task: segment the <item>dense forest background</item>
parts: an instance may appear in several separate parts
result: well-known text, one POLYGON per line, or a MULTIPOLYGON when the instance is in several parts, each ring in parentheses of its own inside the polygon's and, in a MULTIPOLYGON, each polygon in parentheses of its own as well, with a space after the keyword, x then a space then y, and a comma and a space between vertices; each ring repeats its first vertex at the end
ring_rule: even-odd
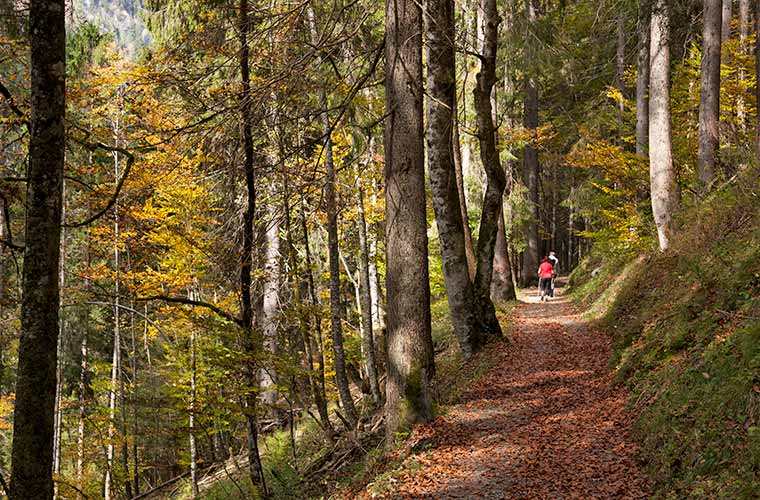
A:
MULTIPOLYGON (((376 1, 77 0, 66 3, 66 136, 58 281, 60 285, 52 466, 56 498, 134 499, 180 481, 188 498, 210 495, 230 458, 247 471, 234 473, 234 494, 317 495, 332 487, 321 475, 319 452, 386 427, 385 442, 402 440, 411 424, 432 416, 433 359, 440 360, 437 384, 501 334, 505 312, 518 287, 534 287, 539 259, 554 250, 564 275, 576 268, 596 277, 604 262, 619 270, 642 254, 666 251, 713 195, 739 184, 756 186, 757 123, 756 38, 759 5, 748 1, 644 0, 461 0, 451 7, 429 0, 410 26, 388 28, 386 6, 376 1), (421 42, 418 58, 394 45, 404 27, 421 42), (391 216, 413 221, 399 236, 386 227, 391 216), (388 54, 415 66, 398 72, 388 54), (401 177, 427 160, 416 181, 401 177)), ((11 462, 22 312, 24 251, 29 242, 27 214, 33 86, 30 47, 29 16, 35 14, 24 1, 0 2, 0 377, 0 473, 7 478, 11 462)))

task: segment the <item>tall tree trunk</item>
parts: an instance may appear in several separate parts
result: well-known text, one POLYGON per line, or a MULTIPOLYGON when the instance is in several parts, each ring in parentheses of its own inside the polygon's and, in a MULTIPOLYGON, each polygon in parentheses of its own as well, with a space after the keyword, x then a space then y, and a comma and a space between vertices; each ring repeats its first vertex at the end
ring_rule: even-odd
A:
POLYGON ((138 449, 139 424, 138 420, 139 418, 136 397, 136 393, 138 385, 137 352, 135 316, 135 305, 133 300, 130 300, 130 322, 131 352, 130 357, 132 390, 130 396, 130 402, 132 405, 132 431, 133 435, 132 444, 132 456, 133 460, 132 471, 133 471, 132 478, 132 492, 135 497, 140 496, 140 475, 138 449))
POLYGON ((516 295, 513 283, 509 253, 509 247, 506 235, 504 212, 502 207, 500 211, 498 222, 498 229, 494 259, 493 280, 491 286, 491 298, 495 301, 507 301, 516 299, 516 295))
MULTIPOLYGON (((342 326, 343 314, 341 296, 339 254, 338 218, 336 196, 336 175, 333 154, 333 145, 331 135, 331 127, 329 119, 326 90, 323 86, 319 91, 320 105, 322 116, 322 131, 324 143, 324 157, 326 173, 325 186, 325 200, 327 216, 328 248, 330 282, 331 326, 331 332, 336 383, 346 418, 352 427, 356 427, 358 417, 351 393, 346 368, 342 326)), ((313 8, 310 3, 307 9, 311 34, 311 41, 316 46, 319 42, 313 8)), ((317 61, 321 65, 321 57, 317 61)))
POLYGON ((195 434, 196 430, 195 425, 196 401, 196 338, 195 329, 191 327, 190 338, 190 380, 189 425, 190 466, 191 492, 191 498, 195 499, 199 496, 198 479, 198 468, 197 447, 195 434))
POLYGON ((650 51, 650 30, 651 0, 639 0, 639 11, 637 28, 638 36, 636 99, 636 154, 648 159, 648 141, 649 129, 648 98, 650 51))
MULTIPOLYGON (((755 92, 756 102, 760 103, 760 1, 755 0, 755 45, 754 49, 755 61, 755 73, 756 79, 755 92)), ((756 130, 755 137, 755 157, 756 161, 760 162, 760 104, 756 108, 756 121, 755 126, 756 130)))
MULTIPOLYGON (((86 379, 88 354, 87 339, 87 330, 83 332, 80 350, 80 372, 78 392, 79 401, 78 414, 77 441, 76 481, 77 486, 81 491, 83 484, 85 444, 84 440, 85 436, 86 400, 86 379)), ((83 498, 80 493, 79 498, 83 498)))
POLYGON ((453 130, 452 140, 453 144, 454 164, 457 188, 459 198, 461 215, 463 223, 465 251, 470 279, 474 279, 476 268, 476 260, 471 229, 469 223, 469 218, 468 213, 462 161, 462 150, 460 140, 457 99, 455 94, 454 101, 454 108, 452 112, 453 122, 452 126, 453 130))
POLYGON ((501 20, 497 12, 496 0, 481 0, 481 8, 483 19, 483 48, 480 69, 476 77, 476 85, 473 91, 481 160, 488 180, 483 200, 477 247, 477 267, 474 282, 475 299, 480 305, 479 317, 482 324, 482 340, 501 336, 502 332, 490 296, 494 257, 498 228, 498 221, 503 203, 503 196, 506 185, 506 174, 501 164, 496 144, 496 129, 493 117, 492 95, 496 80, 496 61, 498 44, 498 27, 501 20))
POLYGON ((731 34, 731 25, 733 10, 733 0, 722 0, 721 29, 721 42, 723 43, 730 38, 731 34))
MULTIPOLYGON (((277 318, 280 306, 279 290, 281 278, 280 261, 280 223, 278 211, 274 205, 270 208, 271 219, 267 225, 265 237, 266 243, 262 316, 262 327, 265 352, 274 358, 278 355, 278 331, 277 318)), ((261 369, 261 397, 268 410, 279 418, 278 413, 275 408, 278 397, 278 376, 273 362, 261 369)))
MULTIPOLYGON (((63 389, 63 366, 64 356, 62 351, 63 347, 63 338, 65 331, 65 317, 63 307, 59 312, 59 332, 57 346, 56 391, 55 415, 54 420, 54 455, 53 470, 54 478, 59 478, 61 470, 62 449, 61 451, 63 423, 63 407, 62 403, 63 389)), ((67 231, 64 227, 61 236, 61 242, 59 274, 59 286, 62 291, 65 286, 66 244, 67 231)), ((61 218, 65 220, 66 212, 66 185, 64 180, 62 199, 63 197, 62 213, 61 218)), ((54 498, 59 498, 59 493, 58 484, 54 484, 54 498)))
POLYGON ((709 190, 714 180, 717 154, 719 146, 720 94, 721 36, 721 0, 704 0, 703 46, 702 50, 700 92, 698 143, 697 168, 698 179, 703 191, 709 190))
MULTIPOLYGON (((523 286, 527 286, 537 278, 536 271, 538 267, 539 253, 539 226, 540 222, 539 203, 539 182, 540 170, 537 151, 534 144, 528 142, 523 150, 523 174, 532 216, 525 226, 527 246, 523 253, 522 280, 523 286)), ((534 139, 538 125, 538 92, 535 81, 529 74, 525 79, 524 86, 525 93, 523 121, 524 127, 530 132, 534 139)), ((537 18, 535 7, 533 0, 527 0, 526 5, 528 21, 526 35, 526 64, 530 65, 534 63, 533 31, 537 18)))
POLYGON ((669 19, 668 0, 656 0, 651 17, 650 95, 649 102, 650 128, 649 142, 651 198, 653 213, 658 235, 660 249, 664 251, 668 249, 675 229, 674 213, 677 209, 679 202, 672 154, 670 104, 669 88, 670 84, 669 19))
POLYGON ((465 248, 463 221, 455 171, 452 127, 454 123, 453 112, 455 108, 455 49, 453 45, 454 33, 454 5, 452 0, 429 0, 426 4, 425 20, 427 55, 427 157, 432 199, 439 236, 444 278, 452 323, 463 355, 468 358, 481 344, 481 326, 473 286, 469 274, 465 248))
POLYGON ((363 323, 362 344, 366 359, 365 364, 371 392, 376 408, 381 404, 382 398, 379 387, 375 349, 372 303, 370 288, 369 260, 367 230, 364 208, 364 191, 359 187, 358 194, 358 214, 360 249, 360 285, 362 305, 363 323))
POLYGON ((625 46, 626 42, 625 19, 625 15, 622 10, 618 12, 616 20, 616 32, 617 36, 616 57, 616 65, 615 86, 620 94, 620 99, 618 103, 619 123, 621 129, 619 132, 622 136, 622 131, 624 107, 625 83, 624 85, 625 65, 625 46))
POLYGON ((385 78, 387 121, 385 129, 386 230, 387 352, 386 417, 386 432, 388 443, 394 442, 397 431, 409 428, 413 423, 428 421, 432 418, 431 384, 434 373, 434 364, 431 328, 425 198, 422 75, 422 13, 419 3, 409 0, 386 0, 386 69, 385 78))
POLYGON ((248 0, 239 0, 239 32, 240 48, 239 60, 242 91, 240 98, 240 106, 244 156, 244 169, 246 189, 246 207, 243 217, 243 242, 241 250, 240 281, 242 320, 243 324, 243 345, 247 358, 244 369, 248 386, 244 399, 247 428, 247 437, 249 476, 254 487, 260 489, 263 496, 268 497, 268 491, 258 449, 258 422, 257 409, 258 369, 255 361, 261 348, 261 342, 256 330, 252 294, 252 277, 256 207, 256 188, 254 164, 254 151, 252 133, 253 126, 249 61, 248 34, 250 30, 248 11, 248 0))
POLYGON ((317 309, 319 301, 314 281, 308 229, 306 221, 305 211, 302 203, 301 208, 301 222, 304 238, 305 258, 306 262, 307 282, 311 305, 314 310, 314 315, 315 337, 317 341, 317 362, 318 366, 317 373, 318 383, 315 387, 314 396, 321 422, 327 438, 332 441, 335 435, 335 431, 329 419, 327 407, 327 401, 325 389, 325 370, 324 351, 322 339, 322 334, 321 317, 317 309))
MULTIPOLYGON (((121 355, 120 316, 121 312, 120 305, 120 249, 119 245, 120 227, 118 202, 113 207, 114 221, 114 234, 113 249, 115 278, 114 283, 114 304, 113 308, 114 320, 111 375, 109 390, 109 415, 107 435, 108 441, 106 451, 106 466, 104 486, 104 500, 110 500, 113 496, 115 436, 116 438, 116 411, 117 401, 120 397, 119 383, 121 379, 121 355)), ((120 174, 119 153, 114 151, 114 179, 118 179, 120 174)), ((119 112, 118 109, 114 129, 114 135, 118 146, 119 131, 119 112)))
MULTIPOLYGON (((525 225, 527 245, 523 254, 523 269, 522 278, 523 286, 527 286, 537 278, 536 271, 538 267, 539 253, 539 223, 540 219, 539 206, 539 171, 538 152, 534 145, 530 143, 523 148, 523 163, 524 177, 531 214, 531 218, 525 225)), ((538 92, 533 81, 529 79, 525 84, 524 116, 523 121, 525 128, 532 132, 533 139, 538 125, 538 92)))
MULTIPOLYGON (((747 43, 750 27, 750 0, 739 0, 739 51, 741 55, 746 55, 748 50, 747 43)), ((745 85, 745 81, 746 77, 743 64, 739 64, 738 72, 739 88, 736 105, 737 121, 742 130, 746 130, 746 112, 744 99, 745 85)))
POLYGON ((31 105, 29 159, 27 182, 25 237, 21 313, 21 334, 19 344, 15 407, 14 411, 10 500, 50 500, 53 494, 53 428, 57 361, 56 356, 60 298, 58 279, 60 246, 64 152, 65 148, 64 124, 65 106, 65 2, 61 0, 30 0, 30 32, 38 36, 31 36, 31 105))

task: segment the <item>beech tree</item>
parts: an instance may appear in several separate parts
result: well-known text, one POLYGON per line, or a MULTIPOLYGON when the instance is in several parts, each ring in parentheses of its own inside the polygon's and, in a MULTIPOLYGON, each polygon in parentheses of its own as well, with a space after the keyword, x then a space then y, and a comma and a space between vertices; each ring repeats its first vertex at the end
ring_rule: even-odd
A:
POLYGON ((651 17, 650 79, 649 110, 650 123, 649 134, 651 201, 655 223, 657 230, 660 249, 664 251, 668 249, 672 237, 675 231, 674 213, 678 207, 679 199, 675 177, 672 152, 670 101, 670 16, 668 0, 655 0, 651 17))
POLYGON ((704 0, 704 18, 702 50, 699 116, 699 134, 697 160, 697 176, 704 190, 709 189, 714 180, 717 154, 719 145, 720 98, 721 33, 721 0, 704 0))
POLYGON ((648 111, 649 66, 650 52, 650 28, 651 0, 639 0, 638 8, 637 31, 638 42, 637 61, 636 102, 636 155, 648 157, 649 116, 648 111))
POLYGON ((21 317, 21 335, 19 345, 16 401, 13 424, 12 465, 9 494, 12 500, 48 500, 53 498, 53 447, 60 295, 59 284, 59 270, 65 140, 64 121, 66 100, 65 83, 65 0, 30 0, 31 65, 31 117, 28 125, 30 137, 27 187, 21 317))

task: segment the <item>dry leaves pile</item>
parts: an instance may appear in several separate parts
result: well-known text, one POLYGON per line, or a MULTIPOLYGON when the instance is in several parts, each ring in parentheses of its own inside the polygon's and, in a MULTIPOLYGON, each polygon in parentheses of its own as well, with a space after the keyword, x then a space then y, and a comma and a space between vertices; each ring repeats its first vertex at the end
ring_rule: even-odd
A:
POLYGON ((650 484, 634 460, 636 449, 629 436, 630 417, 625 410, 626 392, 621 388, 612 386, 608 367, 611 345, 607 335, 587 329, 581 319, 573 314, 571 307, 560 300, 546 304, 526 303, 518 310, 512 345, 498 345, 500 361, 495 368, 475 382, 457 405, 430 425, 414 433, 423 436, 425 450, 412 456, 413 466, 404 466, 387 492, 379 495, 369 487, 355 498, 423 499, 647 499, 650 484))

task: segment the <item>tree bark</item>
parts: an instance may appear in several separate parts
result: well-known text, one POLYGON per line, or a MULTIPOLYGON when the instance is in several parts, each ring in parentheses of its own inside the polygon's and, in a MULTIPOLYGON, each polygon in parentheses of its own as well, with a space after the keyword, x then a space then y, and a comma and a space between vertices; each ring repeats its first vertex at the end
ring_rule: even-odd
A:
MULTIPOLYGON (((111 500, 113 493, 114 461, 116 426, 115 420, 117 399, 121 397, 120 385, 121 375, 121 343, 120 316, 121 312, 120 305, 120 263, 121 257, 119 245, 120 227, 118 202, 113 207, 114 223, 114 234, 113 249, 115 278, 114 283, 114 305, 113 309, 114 319, 111 376, 109 390, 109 417, 107 435, 108 441, 106 449, 106 466, 104 486, 104 500, 111 500)), ((114 151, 114 179, 118 179, 120 174, 119 153, 114 151)), ((114 137, 118 146, 119 130, 119 109, 114 124, 114 137)))
MULTIPOLYGON (((539 253, 539 225, 540 221, 539 204, 539 184, 540 168, 538 160, 538 153, 533 143, 527 143, 523 150, 523 172, 532 218, 526 225, 526 248, 523 254, 522 277, 522 286, 527 286, 537 279, 536 271, 538 267, 539 253)), ((524 84, 525 97, 524 103, 523 126, 535 136, 535 132, 538 126, 538 91, 533 77, 529 73, 526 77, 524 84)), ((527 0, 526 5, 528 21, 526 35, 526 64, 531 65, 534 59, 533 36, 532 30, 537 20, 537 17, 533 0, 527 0)))
POLYGON ((314 393, 315 401, 323 428, 329 441, 332 441, 335 435, 335 431, 330 421, 327 406, 327 401, 325 389, 325 369, 324 352, 322 338, 322 326, 320 313, 316 310, 319 305, 319 300, 314 281, 308 229, 306 221, 305 211, 302 203, 301 208, 301 222, 304 238, 305 258, 306 262, 307 284, 312 308, 314 309, 314 317, 315 335, 317 342, 317 382, 314 393))
POLYGON ((360 284, 363 319, 363 332, 362 339, 365 356, 365 366, 372 396, 376 407, 381 406, 382 398, 379 387, 375 349, 372 302, 370 290, 369 256, 367 232, 367 228, 364 210, 364 194, 361 187, 358 191, 358 214, 360 249, 360 284))
POLYGON ((59 325, 60 290, 58 283, 61 225, 63 172, 65 141, 64 125, 65 105, 65 2, 61 0, 30 0, 31 65, 31 105, 29 159, 26 203, 25 244, 22 278, 21 331, 19 346, 13 431, 10 500, 50 500, 53 495, 53 428, 56 381, 56 349, 59 325))
MULTIPOLYGON (((756 102, 760 103, 760 76, 760 1, 755 0, 755 45, 754 49, 755 61, 755 71, 756 81, 755 90, 756 102)), ((755 137, 755 157, 756 161, 760 162, 760 106, 758 106, 758 110, 756 112, 756 121, 755 126, 756 130, 755 137)))
MULTIPOLYGON (((274 206, 270 208, 271 219, 268 223, 265 236, 266 242, 262 314, 262 328, 265 353, 274 358, 278 355, 278 327, 277 320, 280 304, 279 291, 281 279, 280 258, 280 219, 274 206)), ((268 410, 276 415, 275 407, 278 397, 278 375, 272 362, 261 369, 261 397, 268 410)))
POLYGON ((190 456, 191 498, 195 499, 199 496, 198 479, 198 466, 197 449, 195 433, 196 432, 195 423, 196 401, 196 335, 193 327, 190 333, 190 393, 189 416, 189 434, 190 456))
POLYGON ((733 0, 722 0, 721 18, 721 43, 725 43, 729 39, 731 35, 731 27, 733 4, 733 0))
MULTIPOLYGON (((331 135, 331 126, 329 121, 327 97, 325 88, 321 87, 319 91, 320 105, 322 116, 322 131, 324 143, 324 162, 326 171, 325 186, 325 198, 327 218, 328 245, 331 322, 331 332, 336 383, 345 415, 351 427, 356 427, 358 416, 353 401, 347 376, 342 327, 343 313, 340 282, 338 219, 336 197, 336 175, 333 154, 333 145, 331 135)), ((310 3, 307 9, 309 20, 312 43, 317 45, 319 41, 313 8, 310 3)), ((320 57, 318 63, 322 62, 320 57)))
POLYGON ((256 188, 254 164, 254 151, 252 133, 253 122, 252 113, 248 37, 249 29, 248 0, 239 0, 238 34, 240 43, 239 61, 242 92, 240 96, 241 130, 243 139, 245 184, 246 188, 246 207, 243 217, 243 239, 240 257, 240 277, 241 307, 243 326, 243 347, 247 357, 244 369, 246 381, 250 386, 246 389, 244 399, 245 406, 244 411, 246 417, 249 476, 253 485, 260 490, 264 497, 269 496, 258 448, 258 426, 257 407, 258 371, 256 364, 257 355, 261 348, 256 329, 252 296, 252 277, 256 207, 256 188))
POLYGON ((434 363, 431 330, 424 167, 422 79, 422 14, 419 3, 409 0, 386 0, 386 68, 385 79, 387 120, 385 130, 386 229, 387 354, 386 412, 386 434, 389 445, 394 443, 398 431, 408 429, 412 424, 432 420, 431 384, 434 373, 434 363))
POLYGON ((452 112, 453 122, 453 133, 452 137, 455 173, 460 206, 461 215, 463 224, 465 251, 470 279, 474 279, 476 268, 476 260, 471 229, 469 224, 469 220, 464 179, 462 157, 462 150, 460 141, 457 98, 455 94, 454 103, 454 108, 452 112))
POLYGON ((721 36, 721 0, 704 0, 703 50, 702 49, 698 135, 697 174, 700 185, 703 191, 709 190, 714 180, 717 154, 719 146, 720 92, 721 36))
POLYGON ((433 205, 439 238, 445 284, 453 327, 464 357, 468 359, 481 343, 481 326, 472 283, 470 279, 466 255, 463 220, 455 170, 452 127, 454 123, 453 111, 455 107, 455 50, 453 45, 454 35, 454 5, 452 0, 429 0, 426 4, 427 90, 427 128, 426 139, 428 151, 427 159, 433 205))
POLYGON ((501 21, 497 11, 496 0, 481 0, 481 8, 483 19, 483 49, 480 60, 480 69, 476 77, 476 85, 473 92, 481 160, 486 173, 487 181, 482 208, 477 247, 477 267, 474 282, 475 299, 480 305, 479 317, 482 324, 481 344, 491 338, 502 336, 501 328, 495 314, 495 309, 490 297, 499 216, 503 202, 503 196, 506 185, 506 174, 501 164, 496 144, 496 130, 493 117, 492 94, 496 81, 496 61, 498 45, 498 27, 501 21))
POLYGON ((650 34, 651 0, 639 0, 639 12, 637 29, 638 35, 637 73, 636 94, 636 154, 648 159, 648 146, 649 124, 648 101, 650 50, 650 34))
POLYGON ((622 10, 618 14, 616 20, 616 32, 617 36, 616 57, 616 66, 615 85, 620 94, 620 99, 618 103, 619 120, 622 136, 622 131, 624 107, 625 86, 624 82, 625 66, 625 45, 626 41, 625 22, 625 16, 622 10))
MULTIPOLYGON (((539 170, 538 153, 534 145, 530 143, 523 148, 523 160, 524 178, 528 196, 528 201, 532 217, 526 224, 526 247, 523 254, 523 269, 522 278, 523 286, 527 286, 537 279, 536 271, 538 267, 539 253, 539 238, 538 225, 540 220, 539 205, 539 170)), ((525 96, 523 125, 535 136, 535 132, 538 125, 538 92, 532 79, 528 79, 525 84, 525 96)))
POLYGON ((670 84, 669 19, 668 0, 656 0, 653 10, 651 21, 650 93, 649 102, 650 130, 649 143, 650 165, 651 201, 661 251, 667 250, 675 231, 675 222, 673 217, 679 203, 672 153, 670 103, 669 88, 670 84))
POLYGON ((512 278, 511 266, 510 262, 508 242, 506 236, 505 220, 502 206, 499 216, 494 262, 493 279, 491 287, 491 298, 495 301, 507 301, 516 299, 516 295, 512 278))

